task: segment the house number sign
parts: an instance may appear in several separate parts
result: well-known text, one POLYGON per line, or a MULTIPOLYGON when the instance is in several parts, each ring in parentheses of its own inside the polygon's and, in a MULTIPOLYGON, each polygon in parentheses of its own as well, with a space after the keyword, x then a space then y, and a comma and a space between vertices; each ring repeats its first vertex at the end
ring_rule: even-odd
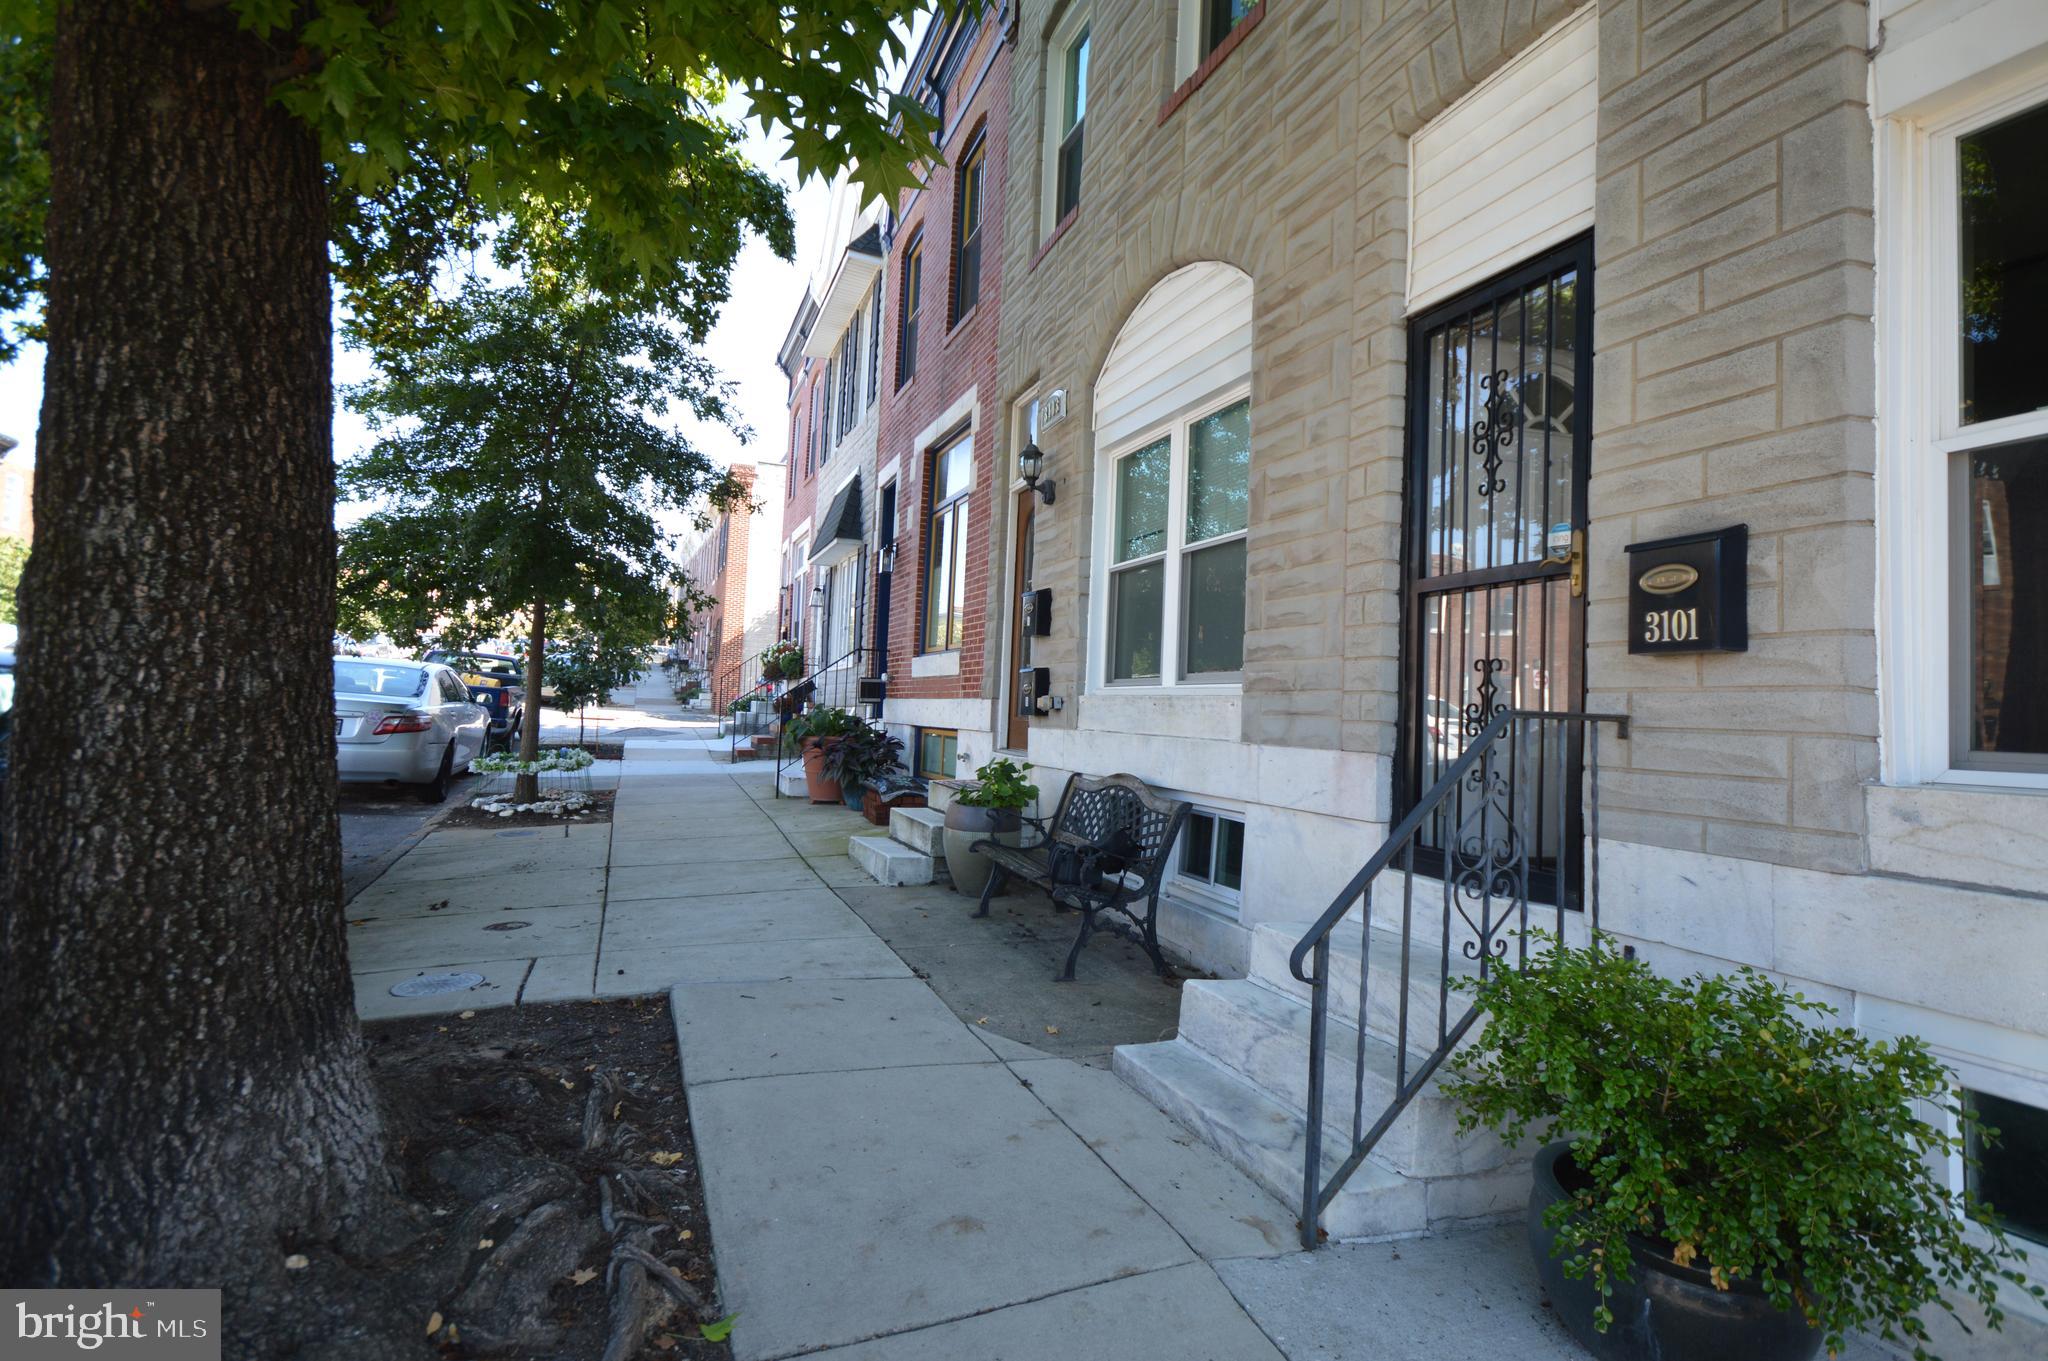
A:
POLYGON ((1747 525, 1736 525, 1712 531, 1628 545, 1630 626, 1628 650, 1632 654, 1674 654, 1747 650, 1746 571, 1747 525))

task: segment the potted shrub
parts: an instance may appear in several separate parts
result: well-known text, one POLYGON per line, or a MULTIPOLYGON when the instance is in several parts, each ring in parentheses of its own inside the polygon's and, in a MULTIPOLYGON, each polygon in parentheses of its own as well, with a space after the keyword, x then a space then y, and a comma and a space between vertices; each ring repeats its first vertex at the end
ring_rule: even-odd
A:
POLYGON ((841 785, 844 800, 850 808, 861 809, 863 792, 871 782, 897 770, 903 742, 879 728, 861 722, 824 752, 821 764, 823 774, 841 785))
POLYGON ((801 645, 792 641, 785 641, 774 644, 764 651, 762 659, 762 674, 765 679, 800 679, 804 673, 804 654, 801 645))
POLYGON ((1513 1145, 1535 1125, 1571 1135, 1539 1152, 1526 1227, 1537 1266, 1560 1320, 1597 1358, 1803 1361, 1823 1346, 1837 1355, 1855 1329, 1924 1345, 1929 1336, 1918 1315, 1929 1304, 1953 1311, 1943 1288, 1975 1297, 1993 1328, 2002 1320, 1994 1298, 2001 1279, 2040 1296, 2010 1264, 2020 1259, 1982 1208, 1929 1170, 1965 1155, 1974 1118, 1955 1103, 1952 1078, 1921 1040, 1876 1040, 1834 1023, 1834 1009, 1785 990, 1753 970, 1670 981, 1600 938, 1588 949, 1553 948, 1525 972, 1503 967, 1477 989, 1489 1019, 1479 1042, 1453 1059, 1447 1091, 1463 1104, 1463 1127, 1491 1126, 1513 1145), (1953 1127, 1922 1118, 1943 1111, 1953 1127))
POLYGON ((828 748, 835 745, 854 729, 865 725, 847 710, 822 705, 792 719, 785 731, 785 740, 800 750, 809 800, 815 804, 841 801, 842 791, 839 782, 825 774, 824 759, 828 748))
POLYGON ((1024 778, 1030 767, 999 756, 977 769, 974 783, 958 789, 946 811, 942 835, 948 868, 955 890, 971 897, 979 898, 993 870, 985 856, 970 849, 975 841, 992 837, 1015 844, 1019 841, 1023 808, 1038 797, 1038 788, 1024 778))

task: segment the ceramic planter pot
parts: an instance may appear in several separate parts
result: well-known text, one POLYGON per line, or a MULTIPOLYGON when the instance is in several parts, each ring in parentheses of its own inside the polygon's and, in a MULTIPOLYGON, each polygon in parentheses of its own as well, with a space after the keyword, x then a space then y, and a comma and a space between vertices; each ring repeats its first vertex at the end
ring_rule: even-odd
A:
POLYGON ((843 792, 843 801, 848 808, 857 811, 862 811, 865 787, 857 784, 844 787, 843 792))
POLYGON ((1707 1272, 1678 1264, 1647 1239, 1631 1237, 1632 1280, 1615 1284, 1609 1303, 1615 1321, 1604 1335, 1594 1330, 1594 1311, 1600 1299, 1589 1275, 1573 1281, 1564 1276, 1560 1259, 1550 1253, 1557 1234, 1543 1222, 1546 1209, 1570 1196, 1559 1176, 1572 1171, 1569 1140, 1546 1145, 1536 1156, 1527 1221, 1528 1240, 1542 1284, 1562 1324, 1590 1354, 1604 1361, 1809 1361, 1820 1349, 1823 1332, 1809 1327, 1798 1311, 1777 1309, 1754 1281, 1736 1280, 1725 1290, 1716 1290, 1707 1272))
POLYGON ((809 801, 815 804, 839 802, 844 797, 840 782, 826 777, 823 770, 825 748, 840 741, 839 737, 805 738, 802 751, 802 762, 809 801))
POLYGON ((1006 844, 1021 844, 1021 810, 1014 808, 985 808, 962 804, 956 800, 947 807, 942 835, 947 865, 955 891, 978 900, 992 873, 992 867, 986 857, 970 849, 975 841, 992 837, 1006 844))

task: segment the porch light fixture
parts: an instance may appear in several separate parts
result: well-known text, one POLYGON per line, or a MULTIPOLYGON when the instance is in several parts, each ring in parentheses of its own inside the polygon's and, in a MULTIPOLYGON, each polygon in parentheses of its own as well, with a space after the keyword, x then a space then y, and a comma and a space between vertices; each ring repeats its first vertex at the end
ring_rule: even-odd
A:
POLYGON ((1027 443, 1020 452, 1018 462, 1019 474, 1027 489, 1038 492, 1046 506, 1053 504, 1055 499, 1055 482, 1050 479, 1041 479, 1045 457, 1034 443, 1027 443))
POLYGON ((879 574, 887 575, 893 573, 896 554, 896 545, 892 542, 883 545, 878 551, 878 564, 877 569, 879 574))

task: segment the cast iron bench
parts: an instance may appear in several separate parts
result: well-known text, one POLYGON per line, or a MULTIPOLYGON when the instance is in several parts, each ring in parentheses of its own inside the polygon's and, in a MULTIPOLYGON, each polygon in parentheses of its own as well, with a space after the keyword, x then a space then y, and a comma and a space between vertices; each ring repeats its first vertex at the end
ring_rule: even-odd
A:
POLYGON ((1030 846, 1010 846, 991 839, 979 840, 970 848, 992 861, 992 872, 974 916, 987 917, 991 898, 1013 877, 1043 890, 1057 906, 1079 911, 1083 919, 1058 981, 1072 981, 1078 955, 1097 926, 1097 916, 1107 911, 1124 919, 1104 922, 1101 928, 1125 936, 1144 948, 1162 977, 1169 972, 1158 945, 1156 923, 1159 893, 1167 861, 1191 809, 1186 802, 1162 797, 1127 773, 1098 777, 1076 774, 1069 778, 1050 824, 1026 818, 1042 838, 1030 846))

